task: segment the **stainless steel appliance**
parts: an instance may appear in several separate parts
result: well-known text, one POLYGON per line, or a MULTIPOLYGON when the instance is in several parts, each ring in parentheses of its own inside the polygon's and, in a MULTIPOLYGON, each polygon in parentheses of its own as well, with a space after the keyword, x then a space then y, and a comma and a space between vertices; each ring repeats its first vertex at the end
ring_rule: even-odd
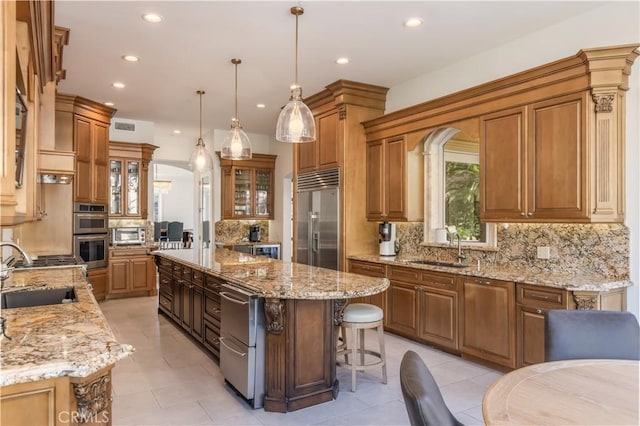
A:
POLYGON ((396 256, 396 225, 385 221, 385 222, 379 224, 379 232, 380 237, 379 244, 379 252, 380 256, 396 256))
POLYGON ((339 252, 339 234, 340 230, 339 211, 339 190, 340 184, 339 169, 333 169, 322 171, 302 174, 298 175, 297 184, 297 246, 296 250, 297 262, 336 270, 340 269, 339 252))
POLYGON ((250 225, 249 237, 249 241, 252 242, 260 242, 261 240, 261 235, 260 226, 258 225, 250 225))
POLYGON ((230 284, 223 284, 220 292, 221 302, 220 351, 220 369, 226 381, 230 384, 252 404, 253 408, 261 408, 264 402, 265 382, 265 331, 264 300, 253 294, 230 284))
POLYGON ((275 259, 280 259, 280 244, 239 244, 233 246, 233 250, 239 252, 246 253, 250 254, 254 256, 262 256, 269 257, 275 259))
POLYGON ((109 245, 107 205, 101 204, 79 203, 74 203, 74 211, 73 215, 74 229, 73 242, 74 252, 73 254, 82 258, 89 268, 107 267, 108 245, 109 245))
POLYGON ((122 245, 144 245, 146 242, 146 232, 145 228, 141 227, 125 227, 121 228, 111 228, 111 243, 113 246, 122 245))

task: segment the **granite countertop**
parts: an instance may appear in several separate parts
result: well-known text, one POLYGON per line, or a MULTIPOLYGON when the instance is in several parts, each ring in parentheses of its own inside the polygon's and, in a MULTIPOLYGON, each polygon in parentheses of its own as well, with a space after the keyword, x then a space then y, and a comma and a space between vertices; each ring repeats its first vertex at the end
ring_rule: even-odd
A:
POLYGON ((3 292, 23 291, 74 286, 77 300, 73 303, 22 308, 2 309, 2 317, 6 319, 6 333, 12 340, 0 336, 2 348, 0 352, 0 386, 66 376, 85 377, 126 357, 134 351, 132 346, 117 342, 110 327, 87 285, 82 266, 68 266, 66 267, 18 269, 14 271, 8 279, 3 282, 3 292))
POLYGON ((214 275, 247 289, 261 297, 288 299, 343 299, 377 294, 387 289, 389 285, 388 279, 370 277, 263 257, 256 257, 224 249, 189 249, 157 251, 153 254, 214 275))
POLYGON ((280 241, 261 241, 257 242, 243 241, 215 241, 214 245, 225 246, 232 246, 237 245, 235 246, 244 245, 281 245, 280 241))
POLYGON ((393 257, 387 257, 376 255, 351 255, 349 259, 399 266, 402 266, 467 276, 487 278, 548 287, 561 288, 571 291, 596 291, 601 292, 634 285, 629 279, 617 279, 604 276, 580 274, 554 273, 510 267, 509 265, 495 265, 481 264, 479 270, 475 264, 465 268, 439 266, 410 263, 415 257, 410 258, 401 256, 393 257))

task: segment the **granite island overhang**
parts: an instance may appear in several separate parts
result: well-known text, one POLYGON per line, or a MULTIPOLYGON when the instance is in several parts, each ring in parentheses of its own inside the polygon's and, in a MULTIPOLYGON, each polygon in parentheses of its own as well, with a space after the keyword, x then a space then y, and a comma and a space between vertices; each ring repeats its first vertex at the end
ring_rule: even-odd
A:
POLYGON ((11 416, 12 401, 17 403, 21 398, 29 405, 34 413, 42 409, 44 417, 35 417, 39 419, 55 419, 63 412, 70 416, 73 411, 86 419, 105 414, 110 417, 111 394, 110 371, 116 362, 130 355, 134 350, 132 346, 118 342, 90 290, 85 275, 84 268, 80 266, 67 266, 63 267, 16 269, 9 278, 3 282, 3 293, 74 287, 76 302, 18 308, 3 308, 1 314, 5 321, 5 336, 1 337, 0 366, 0 385, 2 389, 2 404, 3 420, 7 414, 11 416), (39 406, 44 400, 53 405, 39 406), (27 401, 30 397, 34 398, 32 402, 27 401))
POLYGON ((339 384, 336 378, 336 347, 338 330, 344 308, 350 298, 372 295, 385 291, 389 286, 389 279, 371 277, 267 258, 256 257, 223 249, 194 249, 154 251, 161 274, 162 285, 162 270, 167 271, 178 265, 227 282, 263 298, 267 326, 265 344, 265 383, 264 406, 265 411, 287 412, 330 401, 338 396, 339 384))

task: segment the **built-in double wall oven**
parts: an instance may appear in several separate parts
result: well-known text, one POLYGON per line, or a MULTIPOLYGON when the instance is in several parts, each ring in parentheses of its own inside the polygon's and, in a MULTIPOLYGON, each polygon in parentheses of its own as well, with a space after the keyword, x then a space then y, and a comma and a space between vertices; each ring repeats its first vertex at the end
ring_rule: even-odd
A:
POLYGON ((74 203, 73 224, 73 237, 74 255, 81 257, 86 263, 88 268, 98 268, 107 266, 107 262, 109 239, 108 218, 107 205, 100 204, 80 203, 74 203))

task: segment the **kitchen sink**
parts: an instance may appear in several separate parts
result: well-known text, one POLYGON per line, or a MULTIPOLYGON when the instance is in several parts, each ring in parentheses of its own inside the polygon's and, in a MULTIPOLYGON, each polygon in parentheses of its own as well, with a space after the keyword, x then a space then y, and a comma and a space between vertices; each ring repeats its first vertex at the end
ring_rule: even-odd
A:
POLYGON ((66 288, 43 289, 28 291, 18 291, 3 293, 1 295, 1 308, 14 308, 29 307, 76 302, 76 294, 73 287, 64 287, 66 288))
POLYGON ((408 263, 420 264, 427 265, 447 267, 458 268, 465 268, 471 266, 469 265, 460 263, 448 262, 437 261, 429 260, 409 260, 408 263))

